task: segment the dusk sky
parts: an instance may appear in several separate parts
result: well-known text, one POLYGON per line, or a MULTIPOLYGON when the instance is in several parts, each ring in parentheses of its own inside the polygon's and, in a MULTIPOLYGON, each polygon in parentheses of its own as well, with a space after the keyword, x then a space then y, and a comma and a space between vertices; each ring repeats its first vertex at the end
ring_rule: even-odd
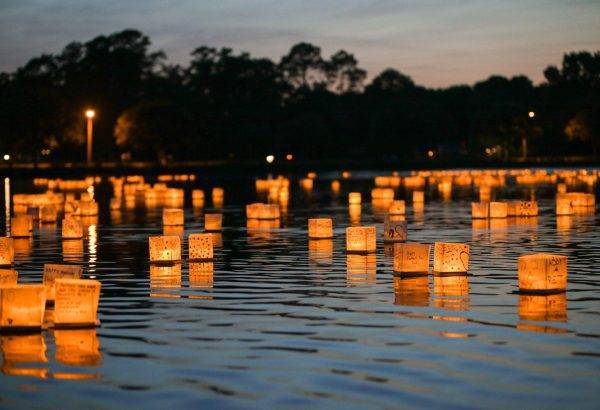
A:
POLYGON ((543 80, 542 70, 549 64, 560 64, 564 52, 583 50, 600 51, 600 1, 523 0, 519 1, 430 1, 342 0, 330 1, 308 0, 221 0, 217 1, 117 0, 1 0, 0 8, 0 71, 11 71, 41 53, 57 53, 70 41, 86 41, 100 34, 107 34, 127 28, 135 28, 150 36, 155 49, 163 49, 171 62, 186 63, 192 50, 197 46, 230 47, 237 51, 248 51, 254 56, 271 58, 277 61, 295 42, 306 41, 321 46, 325 57, 340 49, 354 53, 362 68, 368 69, 370 79, 385 67, 393 67, 410 76, 419 84, 434 87, 479 81, 493 74, 512 75, 525 74, 537 83, 543 80))

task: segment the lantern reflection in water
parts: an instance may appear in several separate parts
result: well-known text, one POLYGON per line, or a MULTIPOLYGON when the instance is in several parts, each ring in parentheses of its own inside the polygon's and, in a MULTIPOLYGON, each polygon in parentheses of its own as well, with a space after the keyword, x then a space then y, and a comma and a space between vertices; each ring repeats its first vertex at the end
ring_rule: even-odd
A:
POLYGON ((182 238, 185 232, 185 229, 183 225, 165 225, 167 226, 163 226, 163 235, 168 236, 178 236, 182 238))
POLYGON ((62 246, 63 260, 66 262, 81 262, 83 258, 83 252, 84 248, 83 239, 63 239, 62 242, 62 246))
POLYGON ((66 218, 62 220, 62 239, 79 239, 83 238, 83 225, 81 221, 77 219, 73 218, 66 218))
POLYGON ((436 242, 434 245, 434 264, 433 268, 434 272, 438 272, 442 273, 449 272, 467 272, 469 264, 469 245, 458 243, 448 243, 436 242))
POLYGON ((179 290, 182 282, 181 273, 182 271, 180 262, 175 264, 167 266, 159 265, 150 265, 150 290, 151 288, 150 296, 153 297, 179 298, 180 294, 172 292, 174 289, 179 290), (161 291, 157 293, 156 289, 160 289, 161 291))
POLYGON ((429 306, 429 280, 428 276, 420 275, 414 275, 412 276, 406 276, 400 277, 396 276, 393 278, 394 284, 394 296, 395 294, 394 304, 398 305, 417 306, 429 306))
POLYGON ((424 204, 425 200, 425 198, 424 191, 413 191, 412 196, 412 200, 413 204, 424 204))
POLYGON ((13 238, 7 237, 0 237, 0 266, 12 266, 14 262, 14 247, 13 238))
POLYGON ((362 208, 361 204, 352 204, 348 206, 349 216, 349 221, 351 225, 359 225, 361 221, 361 216, 362 208))
POLYGON ((184 226, 184 214, 183 209, 173 208, 167 208, 163 210, 162 218, 163 226, 184 226))
POLYGON ((328 239, 333 238, 333 223, 331 218, 310 218, 308 221, 308 235, 309 239, 328 239))
POLYGON ((55 299, 55 280, 60 278, 79 279, 82 273, 82 267, 77 265, 46 264, 44 264, 43 277, 43 283, 45 288, 46 300, 48 302, 53 302, 55 299))
POLYGON ((40 285, 31 285, 17 285, 0 287, 0 328, 41 328, 43 321, 46 300, 44 286, 40 285))
POLYGON ((79 326, 84 327, 95 326, 97 323, 97 312, 101 285, 100 281, 88 279, 71 279, 57 278, 55 281, 55 291, 54 324, 56 327, 63 326, 79 326))
POLYGON ((545 253, 540 253, 536 254, 519 256, 518 263, 519 289, 524 292, 562 292, 566 290, 567 284, 567 257, 562 255, 549 254, 545 253))
POLYGON ((566 293, 558 293, 560 294, 544 295, 527 295, 523 294, 519 295, 519 306, 518 310, 520 319, 532 321, 550 321, 567 322, 567 302, 566 293))
POLYGON ((403 200, 394 200, 390 205, 388 212, 389 215, 404 215, 406 212, 405 201, 403 200))
POLYGON ((371 285, 376 283, 376 274, 377 264, 376 253, 370 254, 346 254, 347 270, 347 285, 350 286, 371 285))
MULTIPOLYGON (((56 361, 62 364, 70 366, 99 366, 102 360, 102 356, 100 350, 100 345, 95 327, 88 329, 55 329, 53 332, 56 347, 55 356, 56 361)), ((69 378, 87 378, 93 375, 83 373, 81 376, 75 373, 69 378)))
POLYGON ((48 374, 48 368, 31 367, 31 363, 46 363, 48 360, 46 356, 46 345, 42 334, 33 334, 21 335, 15 334, 13 335, 4 335, 0 336, 0 348, 2 352, 3 363, 1 369, 3 374, 18 376, 25 376, 41 378, 46 378, 48 374), (19 365, 27 363, 26 368, 19 365))
POLYGON ((356 227, 346 227, 346 248, 347 252, 362 253, 375 252, 376 248, 376 226, 360 226, 356 227))
POLYGON ((222 214, 220 213, 208 213, 204 215, 204 220, 205 222, 204 227, 205 231, 209 232, 214 231, 220 231, 222 228, 222 214))
POLYGON ((191 262, 189 265, 189 284, 190 288, 209 289, 213 289, 214 279, 214 266, 213 262, 191 262))
POLYGON ((204 203, 205 199, 204 191, 200 189, 196 189, 192 190, 192 206, 195 208, 200 208, 204 207, 204 203))
POLYGON ((24 215, 12 218, 10 226, 11 230, 11 236, 15 238, 26 237, 31 237, 31 232, 30 227, 32 224, 31 217, 24 215))
POLYGON ((149 247, 150 263, 166 263, 181 261, 181 241, 179 236, 149 236, 149 247))
POLYGON ((309 267, 313 272, 322 273, 329 271, 329 270, 333 264, 333 239, 319 239, 315 240, 309 239, 308 244, 308 251, 309 267))
POLYGON ((214 187, 212 190, 211 194, 213 207, 218 208, 222 208, 224 201, 224 189, 219 187, 214 187))
POLYGON ((360 192, 350 192, 348 196, 348 202, 350 205, 357 204, 361 204, 362 201, 360 192))
MULTIPOLYGON (((434 275, 433 279, 434 287, 434 305, 437 307, 451 310, 464 311, 469 310, 469 284, 468 277, 465 273, 461 275, 434 275)), ((465 319, 462 318, 444 318, 444 319, 461 321, 465 319)))
POLYGON ((475 219, 487 219, 489 216, 489 203, 487 202, 472 202, 471 205, 471 210, 472 218, 475 219))

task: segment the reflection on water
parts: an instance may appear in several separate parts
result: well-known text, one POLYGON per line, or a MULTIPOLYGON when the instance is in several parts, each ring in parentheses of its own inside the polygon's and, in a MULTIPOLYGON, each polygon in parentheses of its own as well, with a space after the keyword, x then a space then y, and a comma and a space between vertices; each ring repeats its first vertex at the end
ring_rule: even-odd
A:
MULTIPOLYGON (((554 189, 538 189, 539 217, 471 220, 470 203, 480 196, 476 177, 439 188, 416 176, 414 182, 425 194, 425 202, 412 202, 412 187, 395 187, 395 198, 405 200, 410 243, 456 242, 470 245, 469 275, 393 276, 393 247, 381 243, 382 222, 388 211, 381 203, 347 206, 348 192, 361 192, 366 199, 373 180, 358 179, 344 179, 337 198, 330 192, 330 181, 315 180, 313 188, 305 194, 295 180, 286 194, 281 220, 245 220, 245 203, 257 202, 253 180, 226 178, 222 183, 228 198, 220 204, 224 222, 222 231, 213 233, 215 260, 198 263, 187 260, 187 235, 203 231, 205 213, 215 212, 210 196, 195 206, 190 190, 202 188, 209 196, 213 181, 178 182, 173 179, 163 186, 138 178, 96 185, 94 193, 99 203, 99 216, 80 218, 85 226, 85 239, 61 240, 60 224, 35 225, 33 237, 14 244, 20 284, 40 281, 43 263, 77 263, 83 266, 83 277, 103 281, 99 313, 102 326, 96 329, 45 330, 39 334, 0 335, 2 399, 6 407, 31 407, 68 399, 97 408, 138 397, 158 408, 185 407, 200 401, 213 407, 345 407, 390 407, 397 402, 416 407, 538 407, 556 407, 556 403, 568 403, 575 408, 590 407, 596 400, 600 383, 596 377, 600 335, 597 270, 600 245, 598 215, 587 210, 580 215, 555 217, 554 189), (569 286, 566 295, 526 295, 517 293, 517 259, 522 253, 555 252, 569 257, 569 286), (177 234, 183 238, 183 261, 172 266, 148 264, 148 235, 177 234), (345 253, 345 227, 357 224, 378 226, 378 252, 362 255, 345 253), (185 226, 173 231, 164 230, 161 221, 167 187, 185 188, 185 197, 168 200, 177 205, 185 204, 185 226), (308 240, 306 219, 317 215, 333 219, 334 239, 308 240), (55 379, 51 389, 38 378, 55 379), (33 394, 23 394, 24 382, 33 394)), ((505 176, 496 181, 481 175, 491 186, 490 198, 530 199, 532 186, 522 187, 505 176)), ((13 193, 44 192, 26 181, 5 180, 5 190, 13 193)), ((3 226, 11 222, 5 199, 3 226)), ((51 321, 52 310, 47 310, 45 323, 51 321)))

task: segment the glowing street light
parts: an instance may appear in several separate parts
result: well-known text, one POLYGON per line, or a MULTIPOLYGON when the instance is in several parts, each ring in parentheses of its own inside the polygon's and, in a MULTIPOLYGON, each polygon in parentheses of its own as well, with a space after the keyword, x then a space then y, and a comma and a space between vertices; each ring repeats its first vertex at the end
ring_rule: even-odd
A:
POLYGON ((93 135, 93 120, 95 116, 95 111, 91 109, 87 109, 85 112, 85 116, 87 119, 87 163, 88 165, 92 163, 92 157, 93 135))
POLYGON ((265 159, 266 159, 266 161, 270 164, 271 162, 272 164, 275 158, 274 155, 267 155, 265 159))
POLYGON ((530 119, 531 118, 534 118, 535 116, 535 112, 533 111, 529 111, 528 115, 530 119))
POLYGON ((5 161, 9 161, 10 159, 10 155, 8 154, 4 154, 3 158, 5 161))

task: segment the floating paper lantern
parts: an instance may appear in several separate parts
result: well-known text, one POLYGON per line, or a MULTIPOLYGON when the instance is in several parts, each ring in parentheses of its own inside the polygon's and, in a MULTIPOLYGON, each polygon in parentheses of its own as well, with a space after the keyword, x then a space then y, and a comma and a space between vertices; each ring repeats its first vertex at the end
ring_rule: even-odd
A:
POLYGON ((519 256, 518 263, 519 289, 524 292, 561 292, 566 290, 567 284, 567 257, 562 255, 543 253, 534 254, 519 256))
POLYGON ((448 243, 436 242, 434 245, 434 264, 433 268, 434 272, 442 273, 451 272, 467 272, 469 264, 469 245, 460 243, 448 243))
POLYGON ((95 326, 97 323, 97 312, 101 285, 100 281, 88 279, 55 279, 55 293, 54 324, 56 327, 63 326, 95 326))
POLYGON ((394 199, 394 190, 390 188, 375 188, 371 190, 371 196, 372 200, 377 199, 379 199, 391 201, 394 199))
POLYGON ((222 214, 220 213, 208 213, 206 214, 205 215, 205 231, 220 231, 222 228, 222 214))
MULTIPOLYGON (((55 354, 56 361, 62 364, 70 366, 96 366, 100 364, 102 359, 99 342, 95 328, 89 329, 57 329, 53 331, 56 349, 55 354)), ((86 373, 78 374, 69 373, 69 378, 72 379, 86 378, 86 376, 95 376, 86 373)))
POLYGON ((214 283, 214 266, 213 262, 196 262, 189 264, 189 284, 190 288, 211 289, 214 283))
POLYGON ((40 218, 42 223, 55 223, 57 220, 58 216, 58 212, 55 206, 53 205, 45 205, 40 208, 40 218))
POLYGON ((192 206, 195 208, 202 208, 204 205, 205 198, 204 191, 199 189, 195 189, 193 190, 192 191, 192 206))
POLYGON ((213 205, 216 203, 221 203, 222 205, 224 198, 224 189, 220 187, 214 187, 211 192, 212 202, 213 200, 213 205))
POLYGON ((314 184, 314 183, 313 179, 309 178, 305 178, 300 180, 300 185, 303 190, 308 191, 312 191, 314 184))
POLYGON ((173 263, 181 260, 181 241, 179 236, 149 236, 149 247, 150 263, 173 263))
POLYGON ((424 191, 413 191, 412 196, 412 198, 413 204, 423 204, 425 201, 424 191))
POLYGON ((261 208, 263 204, 261 203, 254 203, 250 204, 246 204, 246 215, 247 219, 258 219, 259 217, 261 208))
POLYGON ((348 196, 348 200, 349 204, 361 204, 362 199, 361 198, 361 193, 359 192, 350 192, 348 196))
POLYGON ((507 216, 527 217, 536 216, 538 215, 538 206, 537 201, 511 201, 507 203, 507 216))
POLYGON ((414 276, 405 276, 401 277, 397 276, 393 277, 394 285, 394 292, 395 298, 394 302, 396 305, 415 306, 429 306, 429 277, 425 275, 421 275, 417 276, 413 275, 414 276))
POLYGON ((393 200, 387 212, 391 215, 404 215, 405 213, 405 201, 403 200, 393 200))
POLYGON ((262 219, 266 220, 273 219, 279 219, 280 217, 280 209, 278 205, 276 204, 260 204, 258 215, 258 219, 262 219))
POLYGON ((188 252, 190 260, 209 260, 213 258, 213 241, 212 234, 208 233, 202 234, 190 234, 188 238, 189 251, 188 252))
POLYGON ((0 236, 0 266, 11 266, 15 261, 15 250, 13 246, 13 239, 5 236, 0 236))
POLYGON ((30 227, 30 220, 31 220, 29 216, 18 216, 11 219, 11 236, 15 238, 27 237, 31 236, 30 227))
POLYGON ((556 214, 559 215, 573 215, 574 213, 574 208, 570 199, 569 198, 561 197, 557 197, 556 200, 556 214))
POLYGON ((331 183, 331 189, 334 194, 336 194, 340 191, 341 185, 339 181, 337 180, 333 180, 331 183))
POLYGON ((17 283, 18 278, 18 274, 16 270, 12 269, 0 269, 0 286, 9 286, 16 285, 17 283))
POLYGON ((383 238, 384 242, 402 242, 407 240, 407 225, 406 221, 396 221, 388 220, 384 222, 383 231, 383 238))
POLYGON ((0 287, 0 328, 41 328, 43 321, 45 306, 45 294, 43 285, 13 285, 15 286, 0 287))
POLYGON ((315 179, 317 176, 316 172, 312 172, 312 171, 307 173, 307 178, 311 179, 315 179))
POLYGON ((71 279, 80 279, 82 272, 82 267, 78 265, 50 264, 44 264, 43 277, 43 282, 45 289, 46 301, 51 302, 55 300, 55 280, 64 278, 71 279))
POLYGON ((324 239, 333 238, 333 223, 331 218, 312 218, 308 220, 308 237, 311 239, 324 239))
POLYGON ((357 227, 346 227, 346 248, 347 252, 356 252, 361 253, 376 252, 376 226, 359 226, 357 227))
POLYGON ((566 293, 563 292, 558 294, 542 295, 520 294, 519 297, 519 306, 518 310, 520 319, 524 320, 539 321, 552 321, 567 322, 567 304, 566 293))
POLYGON ((489 212, 490 218, 506 218, 508 213, 508 206, 506 202, 490 202, 489 205, 489 212))
POLYGON ((490 208, 488 202, 472 202, 471 204, 472 218, 475 219, 487 219, 489 216, 489 212, 490 208))
POLYGON ((163 210, 162 218, 163 226, 184 226, 184 213, 183 209, 173 208, 168 208, 163 210))
POLYGON ((81 221, 77 219, 71 218, 66 218, 62 220, 62 239, 79 239, 83 238, 83 225, 81 221))
POLYGON ((429 263, 430 245, 414 243, 396 243, 394 246, 394 254, 393 271, 403 273, 427 273, 429 270, 429 263))

